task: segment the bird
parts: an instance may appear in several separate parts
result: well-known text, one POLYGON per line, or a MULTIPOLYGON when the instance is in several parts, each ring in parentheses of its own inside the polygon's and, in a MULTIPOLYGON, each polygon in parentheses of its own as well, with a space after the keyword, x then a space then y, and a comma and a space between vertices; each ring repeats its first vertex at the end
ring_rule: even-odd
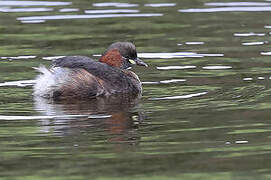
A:
POLYGON ((148 67, 148 65, 142 60, 138 58, 136 48, 134 44, 130 42, 115 42, 109 46, 99 59, 99 62, 85 56, 68 56, 57 59, 53 61, 51 67, 47 68, 42 65, 36 69, 40 74, 37 76, 35 85, 33 95, 48 99, 58 100, 69 99, 82 99, 100 97, 107 97, 113 95, 127 95, 140 96, 142 93, 142 83, 138 77, 131 69, 132 65, 136 65, 148 67))

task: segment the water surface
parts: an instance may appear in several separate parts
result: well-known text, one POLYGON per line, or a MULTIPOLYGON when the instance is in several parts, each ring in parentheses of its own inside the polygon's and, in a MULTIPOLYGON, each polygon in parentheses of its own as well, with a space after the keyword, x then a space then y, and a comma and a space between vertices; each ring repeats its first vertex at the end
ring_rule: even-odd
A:
POLYGON ((271 179, 270 153, 271 147, 270 141, 271 133, 270 109, 271 65, 270 29, 271 1, 256 1, 244 2, 232 1, 218 2, 207 0, 185 1, 86 1, 82 0, 72 1, 14 1, 0 0, 0 122, 1 150, 0 179, 143 179, 271 179), (143 96, 139 99, 134 99, 114 97, 107 99, 100 98, 92 100, 68 102, 54 102, 32 96, 32 89, 37 73, 34 68, 42 64, 48 67, 54 58, 70 55, 85 55, 97 59, 110 44, 117 41, 131 41, 136 44, 139 57, 149 64, 149 68, 137 67, 133 68, 143 83, 143 96))

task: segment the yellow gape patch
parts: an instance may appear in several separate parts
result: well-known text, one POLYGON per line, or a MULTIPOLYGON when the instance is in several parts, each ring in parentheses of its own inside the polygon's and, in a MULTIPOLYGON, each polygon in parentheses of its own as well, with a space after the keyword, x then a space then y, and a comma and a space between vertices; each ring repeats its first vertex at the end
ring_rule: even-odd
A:
POLYGON ((136 62, 134 60, 130 59, 129 58, 129 62, 132 64, 136 64, 136 62))

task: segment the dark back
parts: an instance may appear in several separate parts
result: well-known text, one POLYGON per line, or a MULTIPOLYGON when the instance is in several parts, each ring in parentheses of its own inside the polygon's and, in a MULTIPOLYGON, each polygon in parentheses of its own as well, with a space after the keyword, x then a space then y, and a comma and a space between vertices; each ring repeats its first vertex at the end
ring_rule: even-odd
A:
POLYGON ((83 56, 69 56, 65 57, 54 60, 52 66, 55 67, 76 68, 80 68, 84 69, 88 72, 95 76, 103 81, 103 84, 106 89, 110 92, 114 93, 115 92, 127 92, 128 94, 132 90, 134 94, 135 93, 140 93, 140 86, 141 86, 139 81, 128 73, 124 72, 128 70, 122 70, 119 68, 114 67, 107 65, 107 64, 95 61, 90 58, 83 56))

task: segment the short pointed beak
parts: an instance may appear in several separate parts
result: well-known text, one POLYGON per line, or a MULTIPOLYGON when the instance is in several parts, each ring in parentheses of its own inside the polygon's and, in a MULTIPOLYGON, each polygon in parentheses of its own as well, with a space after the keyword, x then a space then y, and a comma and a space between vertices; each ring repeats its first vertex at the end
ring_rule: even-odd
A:
POLYGON ((134 61, 135 61, 137 65, 142 66, 148 67, 148 65, 147 64, 137 57, 134 61))

